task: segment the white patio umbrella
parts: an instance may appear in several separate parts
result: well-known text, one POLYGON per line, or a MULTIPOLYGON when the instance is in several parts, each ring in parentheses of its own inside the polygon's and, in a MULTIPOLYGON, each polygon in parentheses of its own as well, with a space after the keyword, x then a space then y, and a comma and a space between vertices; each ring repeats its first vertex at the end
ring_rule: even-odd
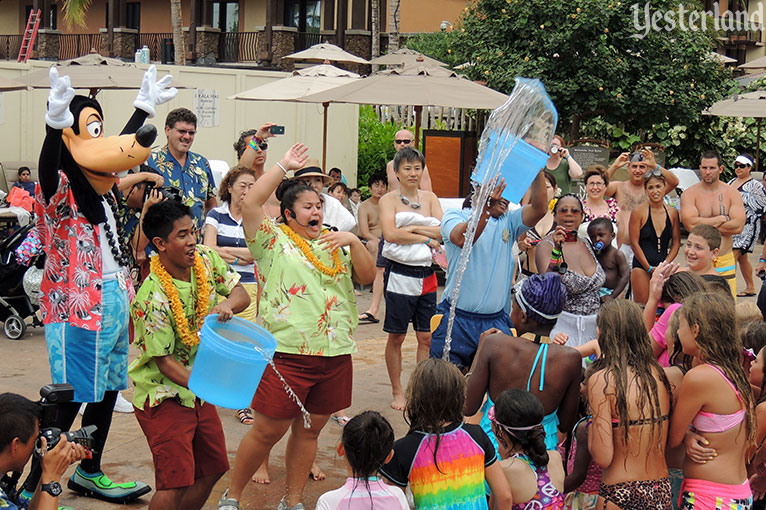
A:
POLYGON ((447 67, 447 64, 422 54, 422 53, 404 47, 396 51, 382 56, 380 56, 375 58, 370 61, 371 64, 386 65, 411 65, 421 61, 426 66, 447 67))
POLYGON ((288 55, 282 58, 296 60, 324 62, 341 62, 363 64, 369 64, 369 61, 350 53, 335 45, 326 42, 314 45, 305 50, 288 55))
POLYGON ((748 117, 757 119, 757 127, 756 168, 758 171, 758 165, 760 146, 761 121, 766 117, 766 91, 760 90, 758 91, 741 94, 736 94, 729 98, 716 102, 702 113, 706 115, 737 117, 748 117))
MULTIPOLYGON (((228 97, 227 99, 258 101, 284 101, 295 102, 307 96, 322 92, 361 79, 358 74, 338 68, 328 64, 322 64, 296 71, 290 76, 228 97)), ((327 138, 328 102, 322 102, 323 108, 323 133, 322 156, 322 169, 326 167, 326 148, 327 138)))
POLYGON ((298 100, 304 102, 329 102, 363 104, 402 105, 414 105, 416 114, 415 143, 418 144, 422 110, 423 106, 434 106, 481 109, 493 109, 505 103, 509 96, 458 75, 453 71, 440 67, 431 67, 420 64, 410 66, 381 71, 365 78, 298 100))

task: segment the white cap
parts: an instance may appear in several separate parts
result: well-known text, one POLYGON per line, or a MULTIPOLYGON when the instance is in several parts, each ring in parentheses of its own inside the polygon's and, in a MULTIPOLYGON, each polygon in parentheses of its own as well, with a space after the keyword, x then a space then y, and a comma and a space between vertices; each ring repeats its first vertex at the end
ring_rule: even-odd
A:
POLYGON ((736 163, 738 163, 746 165, 753 166, 753 162, 747 157, 743 155, 739 155, 735 160, 736 163))

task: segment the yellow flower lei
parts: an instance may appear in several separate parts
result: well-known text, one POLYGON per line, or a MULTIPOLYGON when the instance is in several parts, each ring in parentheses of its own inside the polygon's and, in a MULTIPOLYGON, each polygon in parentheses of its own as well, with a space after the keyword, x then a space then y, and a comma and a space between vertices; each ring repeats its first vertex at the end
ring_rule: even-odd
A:
POLYGON ((337 249, 332 252, 334 267, 331 268, 325 265, 314 255, 308 242, 302 237, 293 231, 290 227, 282 223, 279 227, 300 250, 309 261, 321 272, 331 277, 335 276, 346 271, 345 267, 340 260, 339 250, 337 249))
POLYGON ((199 254, 195 253, 194 271, 197 287, 197 296, 195 312, 197 323, 193 330, 185 314, 184 309, 177 290, 170 275, 160 261, 158 254, 151 257, 150 266, 151 272, 157 275, 163 289, 169 300, 171 311, 177 327, 178 333, 183 343, 189 348, 198 345, 200 341, 198 333, 208 312, 210 295, 211 291, 208 282, 206 269, 199 254))

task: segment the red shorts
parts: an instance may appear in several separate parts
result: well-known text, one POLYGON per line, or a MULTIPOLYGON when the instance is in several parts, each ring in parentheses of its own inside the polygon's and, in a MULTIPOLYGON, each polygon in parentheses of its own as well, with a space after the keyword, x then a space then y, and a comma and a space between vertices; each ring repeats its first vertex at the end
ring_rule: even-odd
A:
POLYGON ((146 437, 153 456, 156 490, 164 490, 182 488, 192 486, 197 479, 205 476, 225 473, 229 468, 226 444, 221 422, 214 406, 208 402, 201 406, 198 399, 194 408, 184 407, 172 399, 167 399, 152 408, 146 403, 144 409, 135 408, 135 415, 146 437))
MULTIPOLYGON (((353 366, 350 354, 333 357, 315 356, 282 353, 276 352, 273 359, 277 368, 309 413, 313 414, 326 415, 349 407, 351 403, 353 376, 353 366)), ((254 411, 269 417, 279 419, 295 418, 301 415, 299 407, 287 394, 281 381, 270 367, 266 368, 251 405, 254 411)))

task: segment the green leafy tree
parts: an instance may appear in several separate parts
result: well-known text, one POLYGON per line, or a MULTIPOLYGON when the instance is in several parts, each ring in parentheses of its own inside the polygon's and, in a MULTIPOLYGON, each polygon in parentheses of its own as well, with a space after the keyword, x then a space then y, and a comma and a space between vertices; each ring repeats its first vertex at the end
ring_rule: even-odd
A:
MULTIPOLYGON (((736 88, 731 73, 708 55, 716 46, 712 20, 706 18, 707 29, 681 30, 676 16, 674 26, 661 21, 662 31, 644 30, 644 5, 611 0, 479 0, 466 7, 460 20, 451 32, 422 35, 408 41, 408 45, 451 64, 472 63, 463 72, 470 78, 486 82, 488 86, 506 93, 511 91, 516 76, 539 78, 545 85, 559 112, 560 129, 574 139, 585 133, 617 142, 659 141, 656 135, 664 132, 666 141, 679 141, 673 146, 678 162, 688 160, 700 144, 709 142, 689 136, 692 131, 709 129, 715 120, 701 115, 701 111, 736 88), (671 138, 671 128, 686 126, 686 138, 671 138)), ((651 11, 678 13, 678 3, 671 0, 651 1, 651 11)), ((700 4, 685 4, 687 12, 692 9, 702 12, 700 4)))
POLYGON ((357 182, 359 186, 367 185, 370 176, 376 173, 385 173, 387 163, 392 160, 396 151, 393 143, 396 133, 402 127, 392 122, 381 123, 372 105, 360 105, 359 118, 357 171, 357 182))

